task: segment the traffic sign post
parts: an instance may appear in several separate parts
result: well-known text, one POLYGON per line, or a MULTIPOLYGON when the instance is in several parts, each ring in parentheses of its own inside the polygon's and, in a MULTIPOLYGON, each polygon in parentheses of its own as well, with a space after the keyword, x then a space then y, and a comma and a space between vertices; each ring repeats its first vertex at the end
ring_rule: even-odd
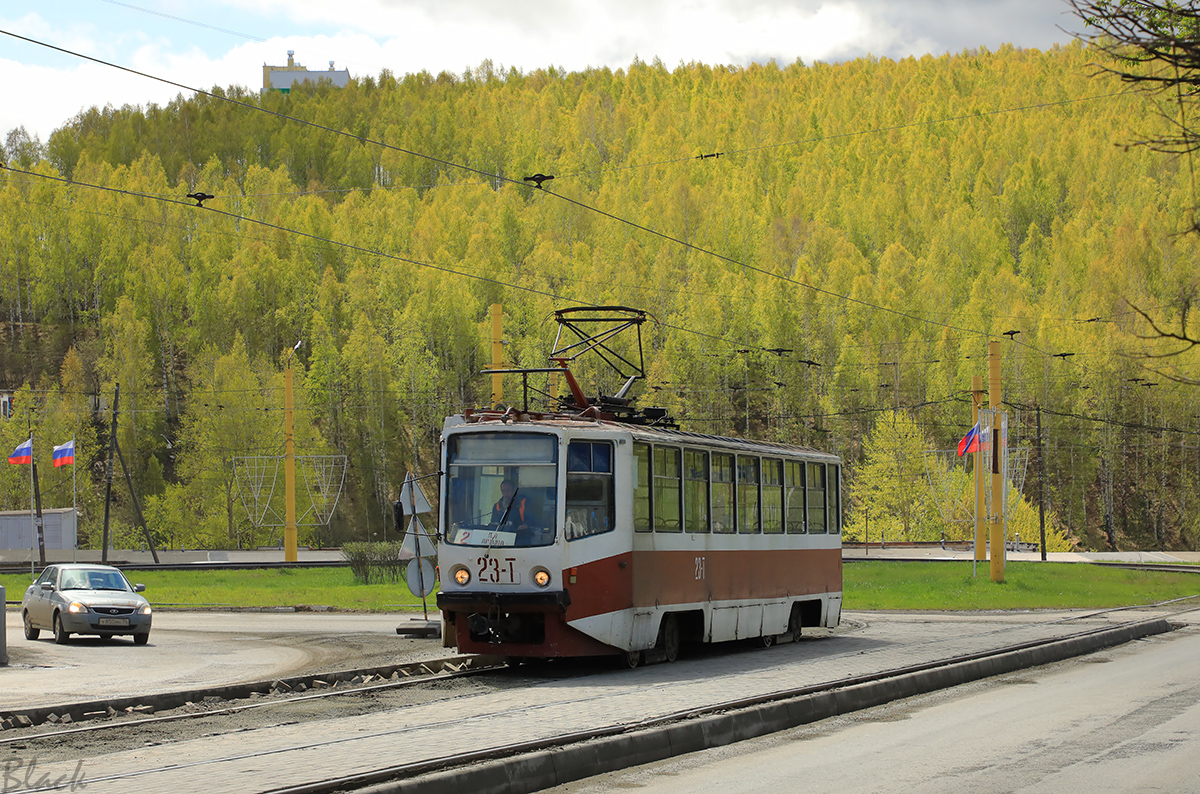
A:
POLYGON ((420 524, 419 513, 432 513, 432 508, 412 474, 408 472, 399 498, 394 505, 397 518, 402 521, 406 514, 411 517, 401 545, 401 554, 409 553, 413 556, 406 569, 406 582, 411 592, 422 599, 423 612, 425 623, 421 625, 413 622, 406 626, 397 626, 397 634, 424 636, 436 636, 440 631, 440 624, 429 620, 426 598, 433 592, 436 582, 436 544, 420 524))

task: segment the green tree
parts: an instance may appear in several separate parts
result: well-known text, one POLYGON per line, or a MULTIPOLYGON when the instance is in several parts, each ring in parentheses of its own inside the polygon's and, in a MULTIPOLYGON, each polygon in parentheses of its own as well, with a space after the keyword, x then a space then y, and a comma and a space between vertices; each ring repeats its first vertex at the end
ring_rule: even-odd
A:
POLYGON ((924 453, 930 446, 913 419, 904 412, 881 413, 864 442, 864 461, 856 472, 851 497, 852 510, 844 535, 849 539, 869 540, 877 537, 898 541, 925 541, 939 539, 945 529, 926 480, 924 453))

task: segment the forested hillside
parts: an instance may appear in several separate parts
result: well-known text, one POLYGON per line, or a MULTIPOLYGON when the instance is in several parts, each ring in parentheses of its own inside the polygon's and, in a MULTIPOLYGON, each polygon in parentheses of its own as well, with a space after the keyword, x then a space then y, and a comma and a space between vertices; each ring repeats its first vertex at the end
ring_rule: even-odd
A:
MULTIPOLYGON (((847 459, 848 534, 893 539, 967 535, 967 524, 944 524, 928 484, 926 450, 952 449, 971 424, 969 385, 985 372, 987 340, 1001 339, 1012 446, 1033 446, 1035 405, 1042 407, 1049 519, 1056 547, 1195 548, 1199 545, 1200 391, 1150 370, 1138 353, 1158 350, 1134 305, 1175 329, 1197 288, 1197 235, 1183 234, 1195 198, 1187 163, 1122 145, 1158 122, 1146 101, 1093 74, 1092 53, 1073 47, 1046 52, 1007 48, 935 58, 740 68, 634 62, 627 70, 500 72, 487 63, 465 75, 393 75, 263 97, 236 88, 152 108, 92 109, 69 121, 41 147, 10 148, 0 179, 0 389, 16 390, 13 415, 0 428, 10 451, 35 426, 47 502, 70 505, 70 472, 49 468, 49 447, 77 433, 86 533, 95 545, 102 516, 103 459, 114 386, 120 385, 119 437, 158 541, 176 547, 252 545, 275 540, 280 530, 254 529, 238 496, 231 459, 282 452, 282 373, 295 342, 299 453, 348 455, 347 490, 330 531, 302 528, 301 543, 395 537, 388 506, 407 470, 433 471, 443 416, 488 401, 489 304, 503 303, 507 362, 544 367, 554 332, 552 310, 583 303, 628 305, 652 312, 642 404, 668 405, 684 429, 783 440, 829 449, 847 459), (540 189, 521 179, 535 172, 555 176, 540 189), (184 195, 213 193, 200 207, 184 195)), ((26 469, 0 469, 0 510, 28 506, 26 469)), ((584 386, 610 392, 619 386, 592 364, 581 364, 584 386)), ((1196 375, 1194 354, 1149 362, 1176 375, 1196 375)), ((119 543, 138 545, 126 496, 121 498, 119 543)), ((1028 498, 1013 509, 1023 539, 1037 523, 1028 498)), ((1038 453, 1032 452, 1023 491, 1036 498, 1038 453)))

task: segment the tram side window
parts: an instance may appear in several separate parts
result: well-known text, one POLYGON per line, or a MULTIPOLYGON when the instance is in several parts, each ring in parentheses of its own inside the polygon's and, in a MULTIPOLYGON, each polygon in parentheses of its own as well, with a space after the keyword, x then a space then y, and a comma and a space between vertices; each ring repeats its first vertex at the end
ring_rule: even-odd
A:
POLYGON ((573 441, 568 444, 566 485, 567 491, 565 534, 568 541, 610 531, 614 527, 613 486, 613 445, 608 442, 573 441))
POLYGON ((791 534, 802 534, 806 532, 805 517, 805 496, 806 474, 805 463, 798 461, 785 461, 784 510, 787 532, 791 534))
POLYGON ((810 534, 821 534, 826 533, 826 502, 825 489, 826 481, 824 464, 818 463, 808 463, 808 485, 807 492, 808 514, 808 530, 810 534))
POLYGON ((841 505, 840 466, 829 465, 828 469, 829 473, 827 495, 827 504, 828 528, 831 533, 840 534, 841 530, 841 505))
POLYGON ((763 459, 762 464, 762 525, 764 533, 773 534, 782 533, 784 528, 783 507, 783 464, 781 460, 763 459))
POLYGON ((735 506, 734 493, 734 456, 730 454, 714 453, 711 456, 711 482, 712 530, 716 533, 731 533, 735 532, 734 513, 735 506))
POLYGON ((680 449, 655 446, 654 451, 654 488, 655 530, 661 532, 682 532, 681 481, 680 449))
POLYGON ((709 474, 708 453, 696 450, 684 450, 684 511, 686 531, 692 533, 707 533, 709 529, 709 496, 708 492, 709 474))
POLYGON ((634 530, 641 532, 648 532, 652 530, 651 491, 651 449, 648 444, 635 444, 633 445, 634 461, 634 530))
POLYGON ((760 533, 760 507, 759 502, 760 462, 757 457, 737 456, 738 498, 739 515, 738 528, 739 533, 760 533))

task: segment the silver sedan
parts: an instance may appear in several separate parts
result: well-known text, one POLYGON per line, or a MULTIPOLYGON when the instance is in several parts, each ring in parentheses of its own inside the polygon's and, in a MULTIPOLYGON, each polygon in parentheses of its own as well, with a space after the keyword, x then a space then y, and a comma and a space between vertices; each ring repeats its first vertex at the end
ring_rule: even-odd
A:
POLYGON ((65 644, 72 633, 101 636, 132 635, 135 645, 147 644, 152 620, 152 607, 140 593, 145 589, 141 584, 131 585, 122 572, 111 566, 83 564, 49 565, 25 592, 21 607, 26 640, 37 640, 42 629, 52 630, 56 643, 65 644))

